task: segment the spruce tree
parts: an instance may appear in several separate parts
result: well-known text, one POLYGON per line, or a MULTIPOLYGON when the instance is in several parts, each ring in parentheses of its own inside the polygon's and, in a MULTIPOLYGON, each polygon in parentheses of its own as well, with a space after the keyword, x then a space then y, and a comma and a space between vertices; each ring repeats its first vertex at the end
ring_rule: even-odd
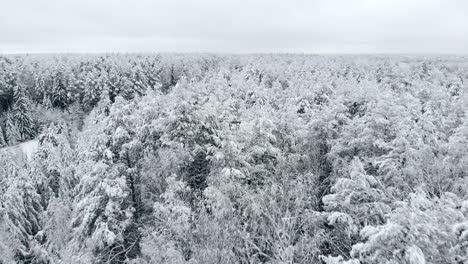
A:
POLYGON ((7 144, 4 138, 4 134, 1 124, 0 125, 0 148, 5 147, 7 144))
POLYGON ((80 153, 76 167, 77 173, 81 178, 75 190, 78 192, 75 198, 76 206, 73 213, 71 222, 74 229, 74 235, 73 240, 70 244, 71 250, 77 251, 94 259, 95 263, 124 263, 136 257, 140 251, 139 245, 140 236, 138 228, 140 219, 139 178, 138 162, 140 155, 138 140, 134 140, 129 136, 133 133, 132 115, 133 111, 131 103, 127 104, 122 98, 118 97, 114 106, 110 107, 107 116, 104 110, 100 113, 96 112, 92 113, 100 122, 89 127, 83 132, 83 136, 78 142, 80 153))
POLYGON ((21 140, 21 134, 19 129, 18 128, 14 119, 14 114, 10 111, 6 113, 5 124, 5 138, 7 142, 8 145, 13 145, 17 143, 17 142, 21 140))
POLYGON ((30 108, 29 103, 27 97, 23 94, 25 93, 18 88, 15 92, 15 103, 13 109, 13 117, 17 128, 20 135, 20 140, 27 140, 34 136, 33 125, 33 121, 30 115, 30 108))
POLYGON ((45 258, 36 250, 37 246, 40 242, 41 231, 43 227, 43 223, 44 209, 41 203, 39 194, 38 194, 33 181, 26 169, 17 167, 12 161, 8 170, 9 178, 7 182, 8 187, 3 195, 3 218, 6 228, 13 238, 19 242, 15 250, 15 260, 20 263, 45 263, 40 260, 45 258))
POLYGON ((359 238, 359 231, 365 226, 372 224, 382 224, 385 220, 385 215, 390 211, 390 207, 386 204, 386 197, 380 186, 379 181, 365 172, 362 162, 357 157, 351 161, 349 177, 345 177, 339 178, 331 189, 331 194, 326 195, 323 199, 325 209, 329 212, 327 218, 330 227, 331 237, 337 247, 333 251, 349 252, 352 246, 359 238))

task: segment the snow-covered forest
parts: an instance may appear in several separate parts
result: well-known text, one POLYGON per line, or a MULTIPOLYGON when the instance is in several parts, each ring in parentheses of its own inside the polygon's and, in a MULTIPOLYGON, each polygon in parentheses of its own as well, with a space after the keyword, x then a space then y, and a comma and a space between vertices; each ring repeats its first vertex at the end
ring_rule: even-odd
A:
POLYGON ((468 263, 468 56, 321 56, 305 55, 97 54, 93 55, 3 55, 0 61, 0 263, 68 264, 87 263, 174 263, 201 264, 234 263, 324 263, 328 264, 433 263, 468 263))

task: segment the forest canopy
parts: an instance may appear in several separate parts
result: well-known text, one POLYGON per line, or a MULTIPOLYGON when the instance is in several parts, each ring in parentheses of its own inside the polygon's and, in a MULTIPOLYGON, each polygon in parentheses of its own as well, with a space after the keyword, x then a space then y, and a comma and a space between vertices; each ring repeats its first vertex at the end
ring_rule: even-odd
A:
POLYGON ((118 54, 90 55, 0 55, 0 263, 291 263, 362 264, 395 263, 468 263, 468 58, 459 56, 328 56, 294 55, 118 54), (20 158, 10 153, 17 145, 31 140, 38 143, 32 158, 20 158))

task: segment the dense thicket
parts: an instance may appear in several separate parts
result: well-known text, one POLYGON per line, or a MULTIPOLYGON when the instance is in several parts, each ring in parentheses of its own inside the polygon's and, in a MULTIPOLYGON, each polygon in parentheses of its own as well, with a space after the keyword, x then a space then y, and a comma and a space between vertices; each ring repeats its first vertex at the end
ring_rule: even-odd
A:
POLYGON ((468 259, 468 62, 466 57, 424 57, 265 55, 236 56, 194 55, 65 55, 5 56, 0 58, 0 147, 35 138, 40 144, 31 160, 17 160, 0 151, 0 263, 353 263, 465 263, 468 259))

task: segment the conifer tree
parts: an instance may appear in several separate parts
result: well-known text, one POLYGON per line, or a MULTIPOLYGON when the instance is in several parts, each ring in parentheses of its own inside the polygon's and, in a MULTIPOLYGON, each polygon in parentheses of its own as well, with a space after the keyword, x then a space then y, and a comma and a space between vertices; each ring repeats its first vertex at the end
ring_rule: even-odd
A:
POLYGON ((448 193, 443 194, 441 198, 434 199, 430 199, 424 191, 419 188, 416 192, 411 194, 408 200, 397 204, 398 206, 391 214, 388 220, 383 225, 370 225, 365 227, 361 230, 360 235, 365 241, 354 245, 351 254, 354 258, 359 260, 364 263, 374 264, 381 263, 399 263, 418 264, 430 262, 431 263, 457 263, 456 256, 460 256, 462 248, 453 247, 457 242, 457 235, 452 225, 465 219, 460 211, 461 203, 460 199, 454 194, 448 193))
POLYGON ((30 110, 28 100, 24 94, 25 93, 18 88, 15 93, 15 101, 13 109, 13 116, 15 124, 18 129, 18 131, 21 136, 21 140, 25 140, 29 139, 34 136, 33 126, 33 121, 30 115, 30 110))
POLYGON ((5 147, 7 144, 5 140, 4 135, 3 129, 0 123, 0 148, 5 147))
POLYGON ((77 173, 81 178, 76 188, 77 192, 75 199, 76 206, 72 216, 72 225, 74 229, 74 237, 70 246, 75 248, 80 254, 89 255, 98 263, 124 263, 136 257, 140 250, 139 246, 140 237, 138 227, 140 219, 139 177, 138 164, 140 149, 138 142, 130 137, 134 128, 132 123, 133 103, 129 103, 118 97, 114 105, 110 107, 107 117, 104 113, 94 113, 101 121, 84 131, 84 136, 78 142, 82 151, 78 158, 77 173))
POLYGON ((25 169, 16 167, 12 162, 8 172, 10 175, 7 184, 8 187, 3 196, 4 215, 3 216, 6 227, 8 231, 19 243, 15 251, 15 260, 24 263, 40 263, 46 257, 39 251, 38 253, 36 245, 41 242, 41 238, 44 216, 44 209, 41 203, 41 199, 29 174, 25 169))
POLYGON ((21 134, 14 119, 14 114, 10 111, 6 113, 5 124, 5 138, 8 144, 9 145, 13 145, 17 143, 17 142, 21 140, 21 134))
POLYGON ((339 251, 349 252, 352 246, 358 239, 359 230, 368 225, 384 223, 386 214, 390 211, 390 207, 387 205, 386 196, 381 188, 381 184, 372 176, 366 173, 360 160, 356 157, 349 166, 350 173, 349 178, 339 178, 331 189, 331 194, 325 196, 323 200, 325 208, 329 213, 327 218, 329 226, 333 227, 332 231, 332 239, 336 241, 334 244, 342 248, 335 248, 335 251, 339 251))

